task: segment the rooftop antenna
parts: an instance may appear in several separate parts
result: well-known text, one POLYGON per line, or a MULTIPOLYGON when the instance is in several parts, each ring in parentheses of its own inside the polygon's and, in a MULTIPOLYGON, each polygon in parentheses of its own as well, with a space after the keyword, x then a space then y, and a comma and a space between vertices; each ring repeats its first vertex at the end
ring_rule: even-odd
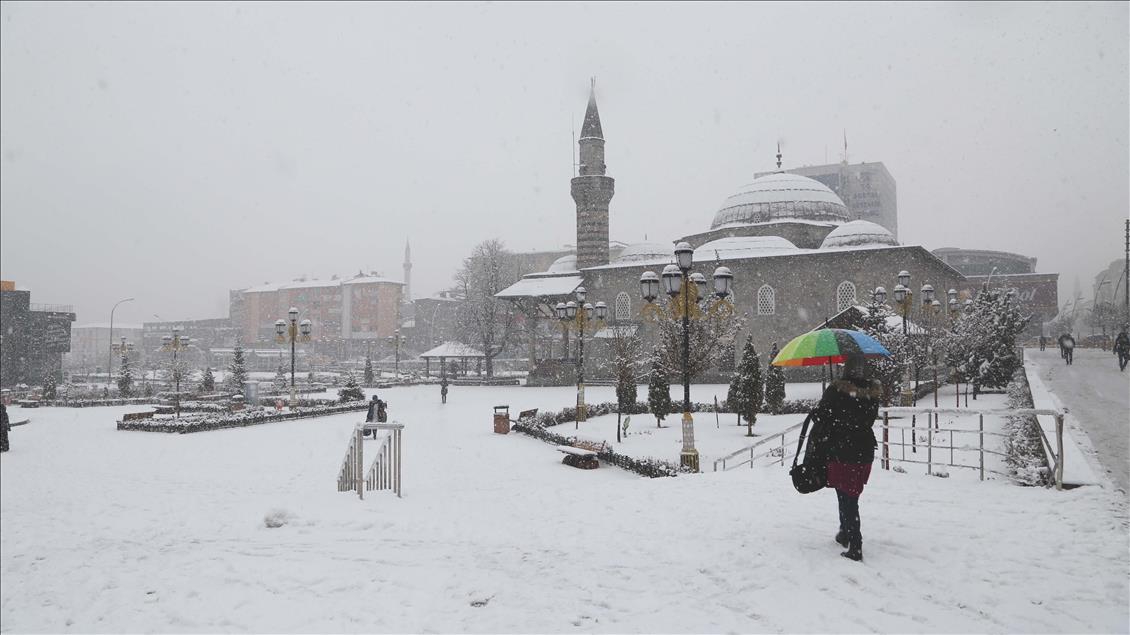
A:
POLYGON ((844 148, 843 161, 846 165, 848 162, 848 144, 846 134, 846 129, 845 127, 843 134, 844 144, 844 148))
POLYGON ((777 162, 777 166, 779 173, 781 170, 782 160, 781 145, 779 141, 777 143, 777 152, 776 156, 777 162))

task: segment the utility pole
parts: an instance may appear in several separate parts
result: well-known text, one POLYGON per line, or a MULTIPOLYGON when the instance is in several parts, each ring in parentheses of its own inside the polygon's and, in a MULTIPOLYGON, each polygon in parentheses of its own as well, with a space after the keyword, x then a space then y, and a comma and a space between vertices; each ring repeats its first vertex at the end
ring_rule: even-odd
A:
POLYGON ((1130 324, 1130 219, 1125 221, 1125 250, 1124 273, 1124 286, 1125 318, 1124 325, 1130 324))

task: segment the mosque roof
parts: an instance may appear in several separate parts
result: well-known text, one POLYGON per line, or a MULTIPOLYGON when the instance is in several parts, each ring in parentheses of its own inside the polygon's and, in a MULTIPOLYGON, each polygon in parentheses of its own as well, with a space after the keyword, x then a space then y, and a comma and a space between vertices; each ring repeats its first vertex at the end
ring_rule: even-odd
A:
POLYGON ((699 262, 770 255, 785 255, 799 253, 799 249, 791 242, 783 237, 775 236, 738 236, 734 237, 725 237, 707 242, 696 249, 694 255, 694 261, 699 262))
POLYGON ((576 272, 577 270, 576 264, 577 258, 575 254, 568 254, 557 259, 550 265, 546 272, 547 273, 559 273, 576 272))
POLYGON ((765 175, 738 189, 736 193, 728 197, 714 216, 711 229, 732 224, 749 224, 787 218, 793 218, 820 221, 847 221, 849 217, 848 211, 842 200, 828 187, 816 180, 800 175, 785 173, 774 173, 765 175))
POLYGON ((573 293, 583 282, 582 276, 574 276, 538 277, 528 276, 523 278, 496 294, 495 297, 506 298, 537 297, 546 297, 563 296, 573 293))
POLYGON ((862 220, 855 220, 841 225, 831 231, 824 239, 821 245, 821 249, 832 248, 867 246, 889 246, 898 245, 897 239, 887 229, 875 223, 862 220))
POLYGON ((641 242, 628 245, 611 262, 622 263, 644 261, 653 261, 657 259, 667 258, 673 260, 674 257, 673 253, 674 245, 669 243, 645 242, 641 242))

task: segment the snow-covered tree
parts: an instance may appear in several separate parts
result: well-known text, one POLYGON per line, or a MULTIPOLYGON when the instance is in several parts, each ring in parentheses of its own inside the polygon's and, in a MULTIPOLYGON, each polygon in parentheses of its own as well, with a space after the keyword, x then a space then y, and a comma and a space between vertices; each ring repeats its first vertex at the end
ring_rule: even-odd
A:
POLYGON ((778 349, 775 343, 768 358, 769 363, 767 367, 765 382, 765 403, 766 407, 770 413, 775 415, 780 413, 786 396, 786 385, 783 368, 779 366, 772 365, 772 361, 777 356, 778 349))
POLYGON ((371 357, 371 355, 367 353, 365 358, 364 375, 364 382, 366 386, 373 386, 375 380, 371 357))
POLYGON ((244 389, 244 384, 248 378, 244 358, 244 353, 241 345, 237 342, 234 348, 232 361, 228 368, 228 375, 225 381, 229 392, 237 394, 242 394, 244 389))
POLYGON ((146 382, 143 387, 143 396, 148 398, 153 396, 154 392, 152 384, 148 382, 146 382))
POLYGON ((128 398, 132 396, 133 392, 133 374, 128 355, 122 353, 121 359, 119 376, 117 380, 117 384, 120 396, 124 398, 128 398))
POLYGON ((983 387, 1005 387, 1021 363, 1016 351, 1016 338, 1025 328, 1032 316, 1023 314, 1015 295, 1000 289, 984 289, 975 297, 971 308, 959 317, 954 327, 954 336, 948 339, 946 350, 947 362, 953 367, 960 378, 972 384, 975 394, 983 387))
POLYGON ((648 396, 648 404, 650 412, 656 417, 657 427, 664 427, 660 424, 671 411, 673 405, 670 395, 670 388, 664 364, 658 360, 654 360, 649 377, 648 396))
MULTIPOLYGON (((689 343, 687 368, 691 380, 717 364, 728 348, 732 348, 734 340, 744 321, 732 311, 717 305, 705 310, 694 303, 692 294, 691 312, 693 317, 688 322, 689 343)), ((681 376, 684 366, 683 360, 684 322, 670 307, 681 304, 682 295, 659 306, 655 314, 659 338, 658 354, 670 377, 681 376)))
POLYGON ((362 389, 358 384, 355 377, 352 372, 346 374, 345 386, 339 390, 339 398, 341 402, 356 401, 364 400, 364 394, 362 389))
POLYGON ((891 353, 891 357, 877 357, 867 359, 873 375, 883 385, 884 402, 889 404, 891 399, 900 392, 906 364, 913 363, 909 338, 902 333, 901 321, 897 327, 891 324, 889 318, 896 316, 887 305, 872 303, 862 318, 863 323, 860 330, 874 338, 891 353))
POLYGON ((204 393, 212 393, 215 389, 215 379, 210 367, 207 367, 203 375, 200 386, 200 391, 204 393))
POLYGON ((456 330, 460 341, 481 351, 486 359, 486 373, 488 377, 493 376, 493 359, 501 353, 509 342, 515 326, 517 311, 511 302, 495 295, 519 279, 519 264, 514 254, 508 251, 499 239, 491 239, 478 244, 457 273, 455 279, 463 298, 456 315, 456 330))
POLYGON ((727 399, 728 405, 741 417, 745 417, 747 421, 747 436, 753 436, 752 428, 756 421, 756 415, 763 409, 764 388, 760 366, 760 356, 756 353, 751 334, 747 339, 736 373, 731 383, 727 399))
POLYGON ((54 372, 49 371, 44 378, 42 396, 44 400, 52 401, 57 398, 57 384, 54 372))
POLYGON ((273 387, 278 391, 285 391, 288 385, 288 381, 285 366, 280 363, 277 369, 276 375, 273 379, 273 387))

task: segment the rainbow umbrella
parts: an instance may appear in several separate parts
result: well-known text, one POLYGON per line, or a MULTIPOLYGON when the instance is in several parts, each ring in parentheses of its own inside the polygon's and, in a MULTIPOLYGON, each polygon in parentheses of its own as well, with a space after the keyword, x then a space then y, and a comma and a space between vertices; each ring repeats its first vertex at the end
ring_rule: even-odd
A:
POLYGON ((813 366, 831 363, 843 363, 848 355, 861 354, 867 357, 890 357, 891 353, 875 339, 860 331, 841 329, 818 329, 798 336, 785 345, 771 363, 777 366, 813 366))

